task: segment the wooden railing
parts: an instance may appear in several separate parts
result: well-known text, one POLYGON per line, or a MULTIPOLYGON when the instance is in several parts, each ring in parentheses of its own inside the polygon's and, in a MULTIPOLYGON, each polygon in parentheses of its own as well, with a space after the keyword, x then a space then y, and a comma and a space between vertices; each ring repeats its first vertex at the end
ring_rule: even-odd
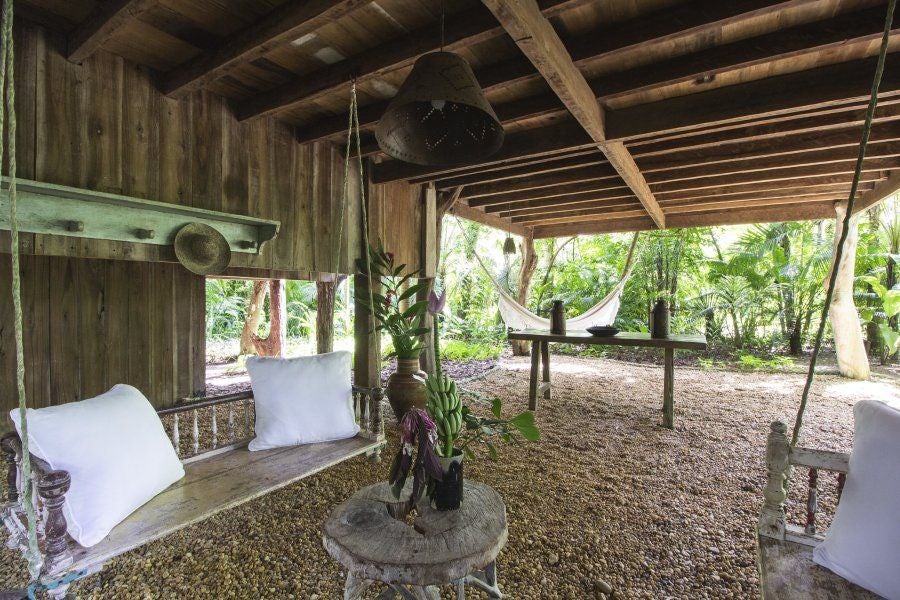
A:
POLYGON ((824 538, 820 535, 817 519, 819 511, 820 471, 836 474, 836 503, 840 500, 849 467, 849 454, 798 447, 791 448, 786 425, 776 420, 771 426, 766 448, 767 482, 763 492, 764 502, 759 521, 758 534, 777 539, 793 541, 812 546, 816 545, 824 538), (805 523, 802 527, 788 523, 785 507, 789 481, 794 468, 807 468, 806 485, 807 483, 805 523))

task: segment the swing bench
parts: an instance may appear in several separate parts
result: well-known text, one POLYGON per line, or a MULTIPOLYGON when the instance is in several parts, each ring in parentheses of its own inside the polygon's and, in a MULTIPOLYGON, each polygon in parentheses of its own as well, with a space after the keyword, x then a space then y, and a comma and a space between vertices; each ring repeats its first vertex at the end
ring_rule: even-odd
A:
POLYGON ((836 479, 838 503, 841 495, 849 468, 849 454, 830 451, 791 446, 785 423, 778 421, 772 423, 766 446, 767 482, 763 492, 765 498, 758 525, 758 563, 762 598, 775 599, 780 598, 800 600, 873 600, 880 597, 813 563, 812 550, 824 540, 817 527, 818 489, 821 472, 833 473, 836 479), (801 526, 786 522, 784 483, 794 468, 808 469, 808 484, 805 525, 801 526))
MULTIPOLYGON (((178 455, 183 456, 182 446, 187 444, 190 455, 182 459, 186 476, 173 484, 116 526, 104 540, 89 548, 81 547, 68 537, 62 509, 71 480, 66 471, 52 471, 46 463, 31 454, 40 551, 44 561, 41 582, 53 594, 55 590, 61 598, 69 582, 100 570, 105 562, 190 525, 198 523, 218 513, 269 493, 351 458, 364 454, 377 461, 385 444, 381 405, 382 389, 353 386, 352 396, 355 418, 360 428, 359 434, 349 439, 251 452, 246 447, 255 432, 251 391, 188 402, 157 411, 158 416, 170 418, 171 441, 178 455), (201 452, 199 417, 201 409, 209 409, 211 438, 201 452), (181 440, 180 422, 183 415, 191 419, 191 440, 181 440), (216 411, 227 411, 227 429, 220 438, 216 411)), ((0 445, 7 461, 8 501, 2 509, 2 519, 10 534, 8 546, 26 552, 28 547, 24 500, 21 490, 21 441, 13 431, 1 438, 0 445)))

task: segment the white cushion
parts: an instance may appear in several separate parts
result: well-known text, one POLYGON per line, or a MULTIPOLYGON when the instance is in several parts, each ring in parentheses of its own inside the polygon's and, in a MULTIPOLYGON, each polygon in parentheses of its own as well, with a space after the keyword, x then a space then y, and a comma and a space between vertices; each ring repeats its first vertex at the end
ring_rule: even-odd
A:
POLYGON ((256 438, 247 446, 251 451, 342 439, 355 436, 360 431, 353 414, 350 372, 351 356, 349 352, 342 351, 287 359, 252 357, 248 359, 246 365, 251 381, 254 396, 256 415, 255 428, 256 438))
POLYGON ((827 533, 825 541, 813 551, 814 561, 848 580, 891 600, 900 600, 900 402, 891 404, 864 399, 854 406, 855 428, 854 440, 845 487, 832 524, 827 533))
MULTIPOLYGON (((81 401, 27 411, 30 452, 47 462, 53 470, 66 470, 71 475, 71 486, 63 509, 71 537, 83 547, 93 546, 105 538, 114 527, 137 509, 184 475, 184 470, 153 407, 140 391, 129 385, 118 384, 102 395, 81 401)), ((21 436, 19 412, 17 408, 9 414, 21 436)))

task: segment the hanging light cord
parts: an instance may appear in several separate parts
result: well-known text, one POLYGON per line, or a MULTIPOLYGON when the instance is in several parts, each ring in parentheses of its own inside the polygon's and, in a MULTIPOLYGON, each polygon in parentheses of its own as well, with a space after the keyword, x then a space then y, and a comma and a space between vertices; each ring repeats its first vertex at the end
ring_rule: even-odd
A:
POLYGON ((816 365, 822 342, 830 305, 832 301, 839 267, 853 214, 853 207, 861 175, 874 114, 878 100, 878 91, 884 70, 894 12, 897 0, 889 0, 881 46, 867 110, 854 175, 840 234, 834 256, 826 294, 799 408, 794 423, 791 445, 794 446, 798 443, 816 365))
POLYGON ((441 13, 440 18, 440 51, 443 52, 445 44, 445 13, 444 0, 441 0, 440 5, 440 9, 441 13))

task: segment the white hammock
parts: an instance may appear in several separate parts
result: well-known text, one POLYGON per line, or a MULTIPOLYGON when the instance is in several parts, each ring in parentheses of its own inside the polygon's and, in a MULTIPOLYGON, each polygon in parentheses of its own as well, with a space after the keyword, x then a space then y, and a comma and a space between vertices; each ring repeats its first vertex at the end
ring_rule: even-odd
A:
MULTIPOLYGON (((579 316, 566 319, 567 328, 573 329, 584 329, 594 325, 607 326, 612 325, 617 315, 620 305, 620 298, 634 265, 634 258, 639 232, 635 232, 621 277, 619 281, 606 297, 579 316)), ((499 309, 501 316, 508 327, 515 329, 550 329, 550 320, 536 315, 520 304, 499 285, 476 252, 474 256, 485 272, 499 294, 499 309)))

